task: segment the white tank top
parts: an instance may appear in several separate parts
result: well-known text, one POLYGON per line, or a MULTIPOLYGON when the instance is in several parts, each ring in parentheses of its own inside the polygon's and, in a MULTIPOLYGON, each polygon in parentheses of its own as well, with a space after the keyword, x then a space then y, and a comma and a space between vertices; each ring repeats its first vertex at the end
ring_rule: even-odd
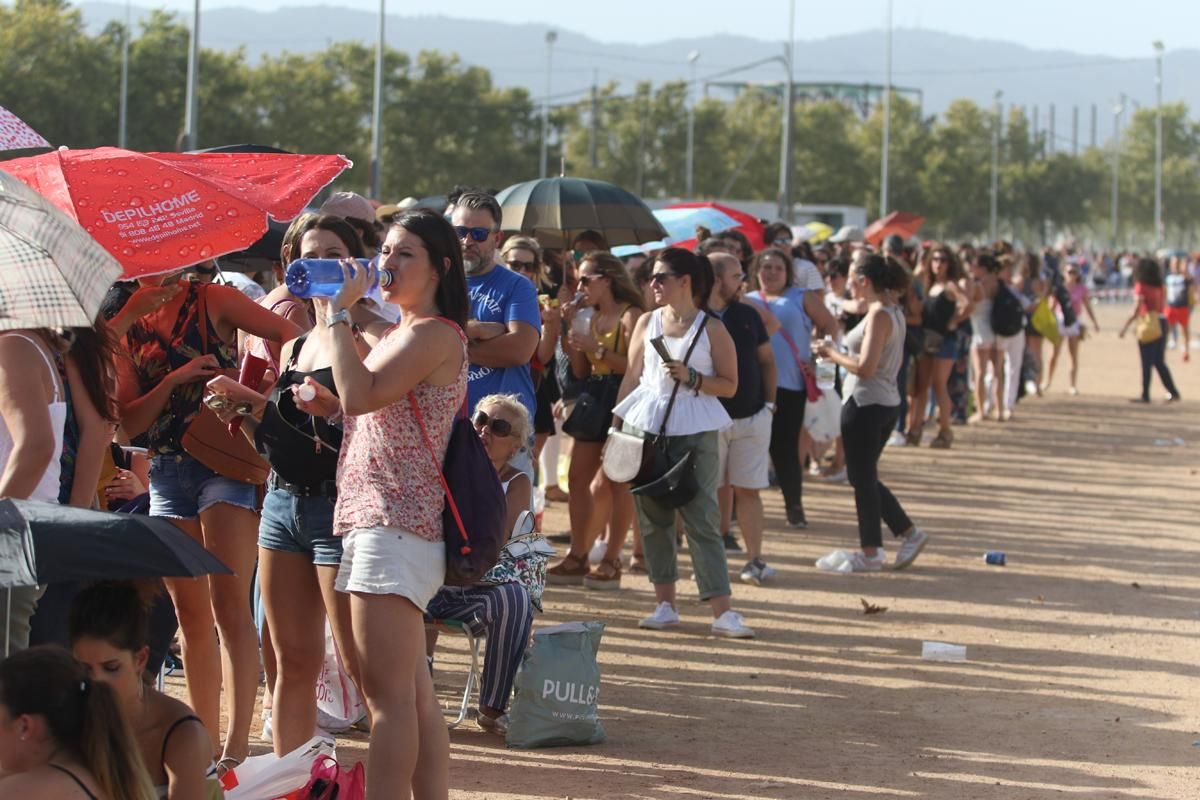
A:
MULTIPOLYGON (((4 336, 15 336, 26 340, 37 350, 50 374, 54 388, 54 400, 49 404, 48 408, 55 439, 54 455, 29 499, 54 503, 58 502, 60 487, 61 461, 67 405, 63 398, 63 393, 57 369, 45 351, 45 346, 29 336, 16 332, 0 334, 4 336)), ((0 417, 0 469, 6 468, 14 445, 13 439, 3 419, 0 417)))
MULTIPOLYGON (((675 360, 682 361, 695 335, 699 332, 699 339, 687 364, 702 375, 710 378, 715 372, 707 328, 702 329, 710 316, 702 310, 685 335, 677 337, 663 335, 662 318, 663 308, 651 311, 651 319, 646 329, 643 353, 643 366, 639 384, 614 410, 614 415, 642 431, 658 434, 676 382, 662 370, 663 361, 649 341, 662 335, 669 352, 675 360)), ((730 425, 732 420, 717 397, 680 386, 665 432, 666 436, 681 436, 720 430, 730 425)))

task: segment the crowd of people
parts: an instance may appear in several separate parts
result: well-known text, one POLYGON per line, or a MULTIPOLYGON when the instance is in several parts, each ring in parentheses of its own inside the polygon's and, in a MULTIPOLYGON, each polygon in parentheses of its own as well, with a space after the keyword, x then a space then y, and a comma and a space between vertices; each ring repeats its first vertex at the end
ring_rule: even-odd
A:
MULTIPOLYGON (((113 288, 93 328, 14 331, 0 336, 0 495, 167 518, 231 567, 232 575, 10 590, 0 677, 0 786, 6 795, 178 799, 218 796, 218 777, 246 759, 263 667, 264 732, 280 757, 308 741, 320 721, 313 691, 324 660, 326 625, 348 676, 366 701, 369 796, 437 798, 448 795, 449 739, 432 683, 436 638, 427 621, 472 618, 488 632, 477 720, 483 730, 505 734, 514 680, 547 584, 619 591, 624 573, 646 574, 655 594, 641 627, 660 631, 680 625, 676 589, 684 540, 701 600, 711 605, 713 634, 737 639, 756 635, 734 606, 730 574, 758 586, 773 578, 762 492, 780 491, 787 527, 808 528, 803 496, 805 474, 852 485, 860 540, 844 572, 909 568, 932 540, 878 476, 886 446, 919 446, 951 448, 956 423, 1014 420, 1021 397, 1049 391, 1064 348, 1073 395, 1088 322, 1099 331, 1088 292, 1125 260, 1020 251, 1001 241, 982 248, 889 238, 876 248, 852 227, 813 247, 782 222, 767 226, 757 253, 741 231, 699 232, 695 249, 674 247, 617 258, 600 231, 581 232, 563 249, 501 232, 501 209, 490 192, 462 188, 443 209, 382 207, 345 192, 291 222, 274 273, 252 294, 223 283, 215 262, 113 288), (455 419, 465 409, 504 490, 509 538, 498 563, 474 586, 444 586, 442 463, 455 419), (334 297, 299 298, 282 280, 282 269, 296 258, 343 259, 344 283, 334 297), (229 447, 226 425, 241 426, 235 443, 264 460, 265 484, 206 465, 198 447, 229 447), (674 478, 618 480, 614 442, 632 437, 650 447, 674 478), (177 635, 184 667, 186 705, 151 686, 177 635), (537 521, 546 502, 567 502, 571 530, 547 537, 567 546, 557 563, 537 521), (842 411, 833 440, 809 430, 809 412, 831 391, 842 411), (248 387, 227 376, 252 357, 265 365, 262 381, 248 387), (376 290, 376 268, 354 266, 353 258, 372 258, 391 278, 376 290), (899 545, 890 563, 883 552, 884 523, 899 545), (201 426, 207 413, 219 420, 217 440, 201 426)), ((1174 330, 1187 360, 1197 260, 1143 258, 1129 272, 1137 302, 1121 334, 1135 327, 1142 363, 1141 402, 1149 402, 1151 373, 1157 371, 1171 401, 1180 399, 1165 358, 1174 330)))

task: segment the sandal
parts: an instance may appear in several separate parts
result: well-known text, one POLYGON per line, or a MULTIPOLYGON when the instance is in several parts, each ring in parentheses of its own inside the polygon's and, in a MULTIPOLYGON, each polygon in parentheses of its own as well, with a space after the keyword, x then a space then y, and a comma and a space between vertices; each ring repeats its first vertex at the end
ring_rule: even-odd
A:
POLYGON ((620 588, 622 562, 618 558, 611 560, 601 560, 583 579, 583 585, 587 588, 602 591, 612 591, 620 588))
POLYGON ((235 769, 243 763, 244 759, 239 759, 234 757, 226 756, 216 762, 216 770, 218 778, 235 769))
POLYGON ((950 449, 953 441, 953 432, 949 427, 941 430, 935 438, 930 444, 930 448, 935 449, 950 449))
POLYGON ((582 585, 584 576, 589 573, 590 569, 586 556, 578 557, 569 554, 557 565, 546 570, 546 583, 552 585, 582 585))
POLYGON ((630 574, 648 574, 648 569, 644 554, 634 554, 631 558, 629 569, 630 574))

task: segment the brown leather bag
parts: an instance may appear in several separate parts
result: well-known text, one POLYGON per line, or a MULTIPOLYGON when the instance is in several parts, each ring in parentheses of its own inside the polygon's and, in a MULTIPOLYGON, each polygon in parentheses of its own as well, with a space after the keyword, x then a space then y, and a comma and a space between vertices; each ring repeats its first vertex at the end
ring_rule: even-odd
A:
MULTIPOLYGON (((209 407, 202 403, 199 412, 189 425, 181 440, 184 450, 204 466, 225 477, 238 481, 256 485, 264 484, 270 472, 270 465, 258 453, 246 437, 242 433, 230 434, 227 424, 221 421, 209 407)), ((201 352, 206 355, 210 330, 206 304, 207 286, 197 286, 199 323, 201 327, 201 352)), ((236 380, 238 376, 237 370, 224 370, 222 374, 228 374, 236 380)))

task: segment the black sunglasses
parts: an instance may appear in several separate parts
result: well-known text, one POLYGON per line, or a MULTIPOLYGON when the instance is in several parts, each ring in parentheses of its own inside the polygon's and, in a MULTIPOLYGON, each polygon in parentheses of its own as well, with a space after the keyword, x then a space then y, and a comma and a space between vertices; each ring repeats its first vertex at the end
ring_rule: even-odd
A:
POLYGON ((600 274, 588 275, 580 274, 578 280, 579 285, 584 287, 588 286, 591 281, 607 277, 600 274))
POLYGON ((508 267, 512 270, 532 273, 536 271, 537 266, 537 262, 533 261, 522 261, 518 259, 513 259, 506 262, 508 267))
POLYGON ((496 418, 490 418, 486 412, 481 411, 477 411, 472 422, 477 430, 486 427, 491 429, 492 435, 503 438, 512 435, 512 424, 505 420, 496 418))
POLYGON ((469 228, 461 226, 454 226, 455 233, 461 241, 469 236, 476 242, 480 243, 485 241, 493 232, 492 228, 484 227, 477 227, 469 228))
POLYGON ((664 283, 669 278, 678 277, 678 274, 671 272, 658 272, 650 274, 650 283, 664 283))

